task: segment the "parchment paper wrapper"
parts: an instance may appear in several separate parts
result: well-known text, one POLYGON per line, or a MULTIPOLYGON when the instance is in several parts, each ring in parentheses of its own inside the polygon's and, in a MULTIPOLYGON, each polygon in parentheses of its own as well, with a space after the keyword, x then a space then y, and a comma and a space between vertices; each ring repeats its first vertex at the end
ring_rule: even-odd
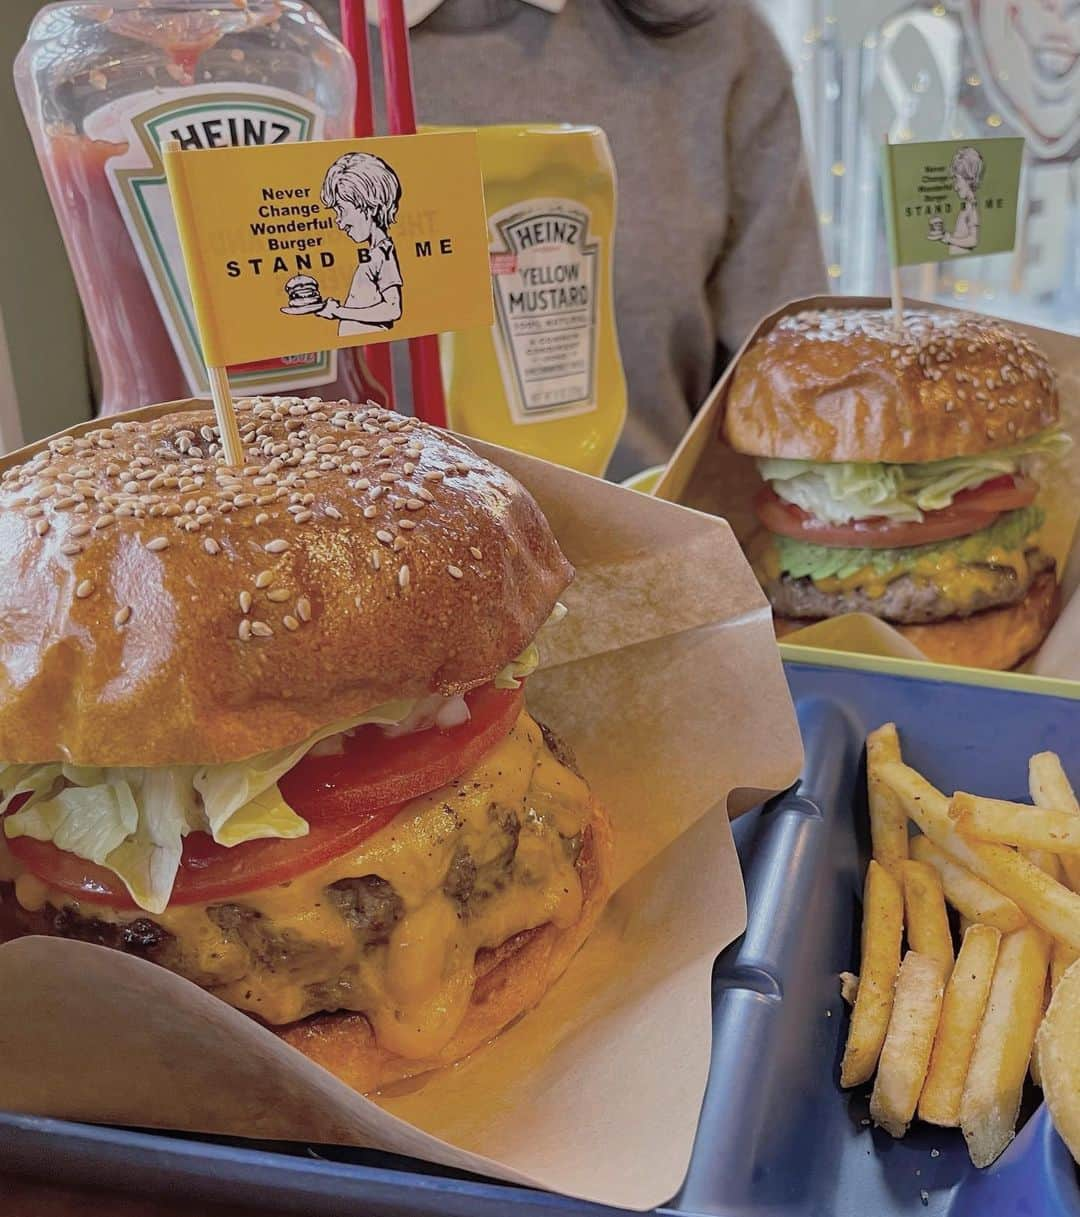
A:
MULTIPOLYGON (((709 396, 652 491, 656 497, 724 517, 741 543, 746 544, 760 529, 751 502, 761 483, 754 458, 734 452, 719 438, 726 400, 737 362, 745 350, 786 315, 812 308, 891 308, 887 298, 844 296, 818 296, 793 301, 762 317, 709 396)), ((1080 338, 1009 321, 1007 325, 1030 338, 1047 354, 1058 376, 1062 426, 1077 442, 1063 460, 1045 467, 1038 501, 1047 513, 1040 544, 1056 558, 1062 578, 1063 612, 1040 649, 1022 667, 1043 676, 1080 679, 1080 597, 1075 595, 1080 579, 1080 545, 1075 543, 1080 515, 1080 338)), ((817 623, 785 636, 785 641, 824 648, 925 660, 926 656, 888 624, 868 614, 849 614, 817 623)), ((905 306, 944 312, 961 312, 935 303, 907 300, 905 306)))
MULTIPOLYGON (((616 827, 618 890, 596 932, 539 1007, 467 1062, 369 1102, 251 1020, 163 968, 94 946, 40 936, 0 946, 0 1106, 23 1112, 102 1122, 375 1147, 614 1205, 649 1209, 673 1196, 685 1175, 707 1076, 711 1035, 710 976, 715 955, 745 928, 744 894, 728 818, 795 780, 802 751, 766 603, 726 523, 502 449, 472 442, 473 448, 516 475, 539 500, 578 576, 564 598, 571 612, 556 631, 528 688, 529 708, 566 738, 616 827)), ((176 408, 176 403, 135 412, 145 416, 176 408)))

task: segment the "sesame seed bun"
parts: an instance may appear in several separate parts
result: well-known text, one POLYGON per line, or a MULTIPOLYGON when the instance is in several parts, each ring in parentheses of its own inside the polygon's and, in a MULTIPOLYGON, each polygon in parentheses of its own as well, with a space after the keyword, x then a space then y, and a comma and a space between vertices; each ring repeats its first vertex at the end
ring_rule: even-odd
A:
POLYGON ((1045 356, 1028 340, 994 319, 966 314, 905 310, 903 331, 896 330, 890 311, 878 309, 827 309, 787 315, 744 353, 735 371, 726 406, 724 437, 733 449, 750 455, 828 462, 919 463, 984 452, 1009 445, 1054 425, 1060 415, 1055 379, 1045 356))
POLYGON ((0 486, 0 756, 4 761, 146 766, 227 762, 296 743, 319 729, 395 698, 462 692, 489 680, 531 641, 573 575, 535 501, 513 478, 435 428, 379 408, 296 398, 266 398, 236 402, 247 465, 237 470, 221 463, 213 412, 203 405, 147 416, 147 411, 76 429, 6 460, 0 486))
MULTIPOLYGON (((914 645, 932 662, 1005 671, 1016 666, 1041 645, 1060 610, 1060 594, 1054 570, 1038 575, 1025 597, 1014 604, 982 611, 966 617, 952 617, 937 623, 912 625, 893 624, 893 628, 914 645)), ((774 622, 778 639, 814 624, 813 620, 777 617, 774 622)))
POLYGON ((594 928, 611 894, 613 855, 612 831, 607 811, 594 799, 590 799, 590 818, 584 833, 577 868, 582 885, 583 905, 576 922, 561 930, 550 922, 519 934, 490 950, 481 950, 476 959, 477 980, 469 1007, 455 1035, 436 1056, 411 1060, 378 1046, 371 1025, 363 1014, 347 1012, 319 1014, 282 1029, 272 1028, 281 1038, 358 1091, 368 1093, 459 1061, 490 1041, 516 1019, 537 1004, 562 973, 594 928))

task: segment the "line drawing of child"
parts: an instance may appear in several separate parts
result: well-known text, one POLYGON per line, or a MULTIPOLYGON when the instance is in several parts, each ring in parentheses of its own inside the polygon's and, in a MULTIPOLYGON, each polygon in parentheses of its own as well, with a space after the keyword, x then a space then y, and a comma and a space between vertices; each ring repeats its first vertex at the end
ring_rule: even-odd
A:
POLYGON ((984 167, 983 157, 975 147, 965 146, 955 151, 950 166, 950 173, 953 179, 953 189, 961 200, 962 206, 957 216, 952 233, 945 232, 942 217, 931 217, 927 239, 941 242, 949 247, 950 254, 964 253, 975 249, 979 239, 980 217, 976 193, 982 178, 984 167))
POLYGON ((345 336, 390 330, 401 317, 403 280, 389 229, 396 220, 402 192, 401 183, 392 167, 379 157, 365 152, 350 152, 339 157, 328 169, 321 188, 321 203, 337 212, 337 226, 358 245, 358 265, 353 275, 348 294, 343 302, 330 297, 314 316, 339 320, 338 335, 345 336))

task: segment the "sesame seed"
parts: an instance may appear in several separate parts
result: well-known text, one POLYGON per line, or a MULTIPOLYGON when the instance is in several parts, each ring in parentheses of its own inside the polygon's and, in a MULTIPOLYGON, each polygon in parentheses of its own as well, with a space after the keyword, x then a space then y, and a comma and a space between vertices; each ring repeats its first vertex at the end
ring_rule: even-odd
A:
POLYGON ((69 529, 69 535, 76 538, 86 536, 91 530, 91 525, 84 523, 79 523, 69 529))
POLYGON ((240 591, 238 599, 241 612, 245 614, 249 612, 252 604, 252 598, 251 593, 245 589, 240 591))
POLYGON ((61 547, 61 553, 67 556, 74 556, 83 552, 83 547, 76 542, 66 542, 61 547))
POLYGON ((376 531, 376 538, 384 544, 392 544, 394 537, 390 532, 384 529, 381 529, 376 531))
POLYGON ((34 518, 42 516, 44 509, 38 504, 32 504, 26 508, 24 514, 29 518, 34 518))
POLYGON ((431 503, 435 501, 435 496, 425 488, 422 487, 417 490, 417 497, 424 502, 431 503))
POLYGON ((327 505, 324 509, 325 514, 331 518, 338 520, 342 519, 341 512, 332 505, 327 505))
POLYGON ((273 582, 274 576, 274 572, 268 569, 259 572, 255 579, 255 585, 259 590, 266 588, 273 582))
POLYGON ((424 506, 424 502, 417 498, 408 498, 405 503, 406 510, 415 511, 422 510, 424 506))
POLYGON ((267 542, 263 547, 266 552, 274 554, 278 554, 284 552, 290 548, 289 544, 286 540, 278 538, 267 542))
POLYGON ((267 599, 272 602, 279 603, 289 599, 291 594, 289 590, 285 588, 275 588, 267 592, 267 599))
POLYGON ((478 547, 472 546, 469 552, 474 558, 478 560, 482 560, 483 555, 481 550, 478 547))
POLYGON ((287 614, 283 618, 283 624, 287 630, 294 631, 298 629, 300 624, 296 617, 287 614))
POLYGON ((381 568, 381 557, 379 551, 371 551, 370 558, 371 564, 374 570, 377 571, 381 568))
POLYGON ((44 519, 40 519, 35 522, 35 531, 38 536, 44 536, 49 530, 50 526, 48 521, 44 519))
POLYGON ((77 598, 84 599, 90 596, 95 591, 95 584, 90 580, 84 579, 77 585, 75 593, 77 598))
POLYGON ((255 620, 251 622, 251 633, 255 636, 264 638, 273 636, 273 630, 267 623, 260 620, 255 620))
POLYGON ((398 521, 398 527, 405 530, 411 530, 415 529, 416 525, 414 521, 408 518, 404 518, 398 521))
POLYGON ((306 622, 311 621, 311 607, 310 602, 307 597, 302 597, 297 600, 296 607, 296 615, 301 621, 306 622))
POLYGON ((98 531, 103 530, 111 526, 115 521, 115 516, 110 513, 105 513, 97 519, 93 527, 98 531))
POLYGON ((118 610, 114 616, 114 625, 120 627, 127 623, 131 616, 133 608, 129 605, 125 605, 118 610))
POLYGON ((362 609, 363 605, 362 597, 358 595, 354 597, 354 604, 357 609, 362 609))
POLYGON ((408 565, 403 565, 398 572, 398 581, 399 587, 403 590, 408 589, 410 582, 410 569, 408 565))
POLYGON ((251 621, 246 616, 240 623, 238 629, 238 635, 240 639, 246 641, 251 637, 252 627, 251 621))
POLYGON ((211 537, 206 537, 203 542, 203 546, 206 552, 211 555, 215 555, 220 552, 220 548, 217 542, 211 537))
POLYGON ((402 550, 406 547, 406 542, 404 537, 400 534, 394 537, 392 548, 395 552, 402 550))
POLYGON ((294 523, 301 524, 305 523, 314 518, 314 513, 305 509, 295 514, 294 519, 294 523))
POLYGON ((374 518, 377 513, 377 508, 373 505, 368 505, 363 510, 363 517, 369 519, 374 518))
POLYGON ((269 514, 265 512, 260 512, 255 517, 255 525, 260 526, 268 522, 270 518, 269 514))
POLYGON ((146 547, 149 551, 160 552, 169 546, 169 539, 163 536, 158 536, 147 542, 146 547))
POLYGON ((447 566, 447 571, 453 579, 463 579, 463 571, 455 565, 451 564, 447 566))
POLYGON ((385 485, 390 485, 395 483, 398 479, 398 475, 392 473, 386 472, 379 475, 379 481, 385 485))

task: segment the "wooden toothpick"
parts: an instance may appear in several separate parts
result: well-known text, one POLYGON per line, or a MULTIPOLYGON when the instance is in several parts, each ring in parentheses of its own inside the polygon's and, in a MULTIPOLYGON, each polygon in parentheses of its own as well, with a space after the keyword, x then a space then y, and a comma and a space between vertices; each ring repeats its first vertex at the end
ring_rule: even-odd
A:
POLYGON ((234 406, 232 401, 227 371, 224 367, 208 367, 207 370, 220 437, 223 457, 226 464, 239 467, 244 464, 242 443, 234 406))
MULTIPOLYGON (((226 367, 205 365, 212 396, 215 413, 221 440, 222 458, 227 465, 240 467, 244 464, 242 444, 228 380, 226 367)), ((161 143, 162 153, 178 153, 182 150, 177 139, 167 139, 161 143)), ((188 262, 190 276, 197 273, 188 262)), ((174 194, 174 209, 179 207, 174 194)), ((174 183, 169 179, 170 191, 174 183)))

